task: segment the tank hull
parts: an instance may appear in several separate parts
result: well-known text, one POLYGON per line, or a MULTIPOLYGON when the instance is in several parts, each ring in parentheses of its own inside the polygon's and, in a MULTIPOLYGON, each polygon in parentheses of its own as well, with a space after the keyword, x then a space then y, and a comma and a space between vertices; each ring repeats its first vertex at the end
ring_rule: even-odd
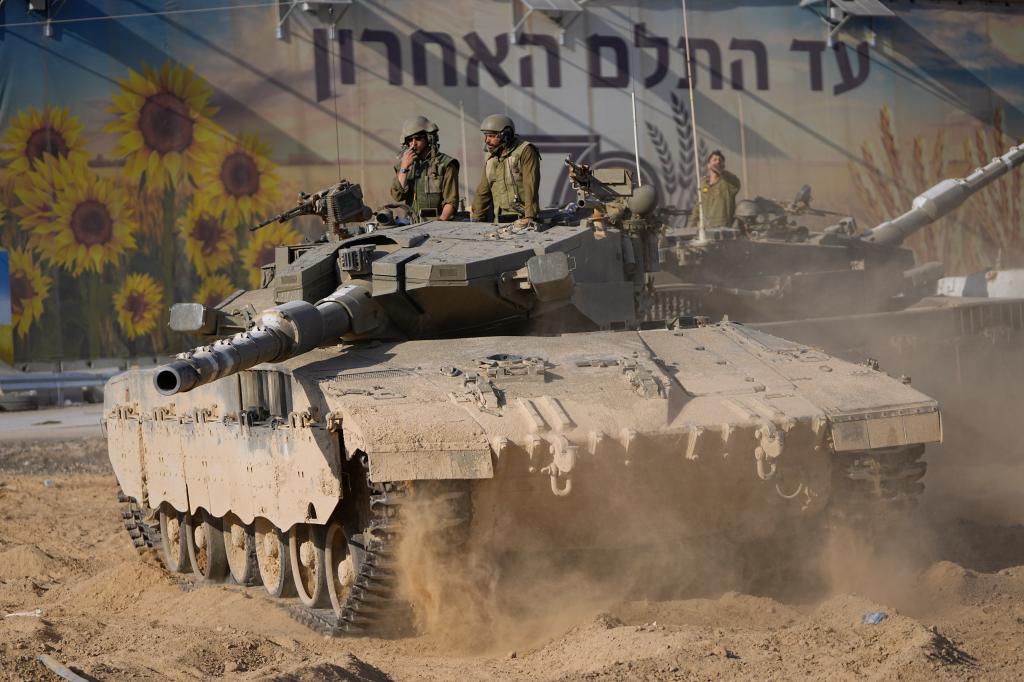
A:
POLYGON ((931 513, 950 514, 950 498, 976 517, 1012 523, 1024 516, 1024 503, 1013 485, 1024 450, 1020 443, 1020 427, 1014 411, 1016 402, 1006 399, 1019 393, 1024 377, 1024 299, 976 299, 939 296, 928 298, 905 310, 884 313, 760 323, 753 325, 758 329, 817 347, 848 361, 876 360, 882 369, 912 378, 914 386, 938 400, 943 409, 944 443, 929 449, 931 459, 944 462, 942 471, 930 476, 929 493, 921 502, 931 513))
POLYGON ((690 329, 583 333, 551 337, 491 337, 377 344, 317 350, 280 364, 263 365, 171 397, 157 392, 151 371, 130 371, 108 382, 104 419, 112 465, 124 495, 126 526, 139 547, 159 543, 169 570, 194 572, 201 582, 228 579, 221 552, 259 570, 266 588, 275 598, 298 592, 300 619, 335 633, 379 625, 382 605, 396 604, 394 556, 403 527, 421 525, 455 545, 475 538, 497 551, 618 549, 715 534, 752 539, 768 538, 787 522, 816 522, 839 501, 870 506, 912 500, 920 491, 922 445, 942 440, 937 402, 883 373, 741 326, 729 323, 690 329), (898 490, 877 476, 902 467, 898 490))

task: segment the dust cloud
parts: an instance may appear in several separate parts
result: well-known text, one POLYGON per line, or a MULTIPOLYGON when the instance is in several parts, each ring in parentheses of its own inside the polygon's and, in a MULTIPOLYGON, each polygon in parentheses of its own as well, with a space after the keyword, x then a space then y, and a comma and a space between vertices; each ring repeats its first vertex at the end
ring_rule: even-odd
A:
POLYGON ((870 532, 827 522, 827 515, 770 533, 743 533, 748 519, 741 513, 725 522, 726 529, 707 534, 716 524, 707 512, 726 499, 741 507, 747 503, 727 471, 718 485, 695 491, 676 479, 663 484, 665 488, 639 491, 614 483, 601 487, 600 510, 583 501, 570 515, 563 506, 554 525, 605 524, 610 513, 639 531, 630 547, 612 544, 600 552, 536 550, 504 551, 506 524, 492 523, 496 504, 499 516, 515 519, 516 533, 526 533, 545 516, 530 510, 533 498, 515 499, 490 489, 474 496, 474 515, 484 507, 484 519, 464 543, 448 543, 430 529, 437 523, 428 513, 414 512, 401 552, 408 598, 414 603, 419 625, 438 645, 455 651, 496 654, 537 646, 603 614, 621 611, 626 603, 710 599, 740 593, 806 608, 851 594, 921 617, 945 610, 945 585, 954 574, 1001 570, 1024 563, 1021 523, 1024 518, 1024 453, 1019 432, 1019 404, 992 396, 1012 396, 1024 381, 1024 355, 1000 344, 950 343, 936 334, 933 342, 911 344, 893 328, 866 329, 852 321, 847 328, 826 325, 768 331, 814 345, 853 362, 874 358, 895 377, 912 376, 913 386, 939 401, 943 414, 945 443, 927 447, 925 489, 917 508, 876 523, 870 532), (656 505, 673 491, 693 503, 687 508, 656 505), (674 518, 674 528, 644 535, 674 518))

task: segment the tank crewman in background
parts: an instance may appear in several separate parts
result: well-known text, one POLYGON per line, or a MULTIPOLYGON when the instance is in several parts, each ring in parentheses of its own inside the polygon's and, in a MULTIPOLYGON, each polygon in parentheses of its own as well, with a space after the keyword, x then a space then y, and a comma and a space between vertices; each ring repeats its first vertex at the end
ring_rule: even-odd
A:
POLYGON ((496 114, 483 119, 480 130, 483 134, 486 156, 485 168, 472 205, 474 220, 501 220, 508 216, 524 221, 533 221, 539 212, 540 155, 535 146, 516 135, 513 121, 508 116, 496 114))
POLYGON ((736 197, 741 187, 741 182, 737 176, 725 170, 725 158, 722 152, 717 149, 710 153, 707 159, 707 175, 702 178, 701 187, 701 200, 690 215, 689 226, 696 226, 700 225, 700 209, 702 204, 705 217, 705 227, 731 226, 734 218, 736 203, 736 197))
POLYGON ((405 121, 401 130, 403 150, 395 167, 395 177, 390 191, 394 200, 410 206, 417 221, 436 217, 440 220, 449 220, 459 207, 458 185, 459 161, 439 151, 438 127, 423 116, 416 116, 405 121))

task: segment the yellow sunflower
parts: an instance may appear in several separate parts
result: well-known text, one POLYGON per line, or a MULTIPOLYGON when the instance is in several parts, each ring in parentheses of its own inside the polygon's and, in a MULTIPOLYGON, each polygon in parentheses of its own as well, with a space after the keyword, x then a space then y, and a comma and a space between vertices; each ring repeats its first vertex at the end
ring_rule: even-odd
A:
POLYGON ((197 201, 188 211, 180 227, 180 232, 185 244, 185 254, 201 277, 205 276, 230 264, 236 258, 237 235, 233 226, 229 227, 223 219, 216 217, 197 201))
POLYGON ((73 163, 66 158, 59 158, 45 152, 43 158, 29 171, 23 174, 21 179, 14 191, 19 203, 12 211, 19 216, 21 229, 30 234, 30 244, 36 246, 40 238, 35 233, 39 229, 44 239, 54 220, 54 209, 58 199, 58 194, 70 179, 77 176, 84 182, 91 181, 96 177, 94 172, 83 163, 73 163))
POLYGON ((158 73, 144 64, 142 75, 130 69, 128 78, 119 81, 121 88, 113 97, 113 105, 108 110, 118 115, 118 119, 106 126, 108 132, 122 134, 115 148, 115 156, 126 158, 125 175, 137 186, 145 172, 148 187, 160 189, 180 184, 184 177, 193 173, 202 147, 213 139, 210 117, 217 110, 208 103, 212 90, 205 80, 195 75, 191 67, 185 68, 166 62, 158 73))
POLYGON ((249 223, 271 212, 280 197, 279 181, 274 165, 269 159, 270 148, 259 140, 258 136, 241 134, 237 137, 222 136, 203 153, 197 181, 199 187, 197 199, 205 204, 212 213, 223 214, 227 224, 233 226, 243 222, 249 223))
POLYGON ((9 251, 10 285, 12 320, 19 337, 25 337, 33 323, 41 318, 43 311, 43 302, 47 298, 52 281, 50 277, 43 274, 40 265, 33 260, 32 251, 15 248, 9 251))
POLYGON ((261 266, 272 263, 274 259, 274 251, 277 246, 300 243, 302 239, 298 232, 285 223, 274 223, 255 232, 242 254, 243 266, 249 274, 250 283, 253 289, 259 287, 262 282, 261 266))
POLYGON ((82 135, 82 126, 78 118, 70 114, 67 109, 46 106, 41 111, 33 107, 18 113, 11 122, 3 138, 3 146, 0 150, 0 161, 6 161, 8 177, 18 184, 24 173, 36 167, 46 154, 71 161, 76 164, 84 164, 88 158, 82 135))
POLYGON ((131 190, 129 197, 138 223, 138 237, 145 242, 147 247, 153 242, 159 242, 164 228, 164 207, 163 198, 159 193, 142 188, 131 190))
POLYGON ((195 301, 210 307, 214 307, 233 293, 238 289, 225 274, 215 274, 204 279, 199 289, 194 297, 195 301))
POLYGON ((122 287, 114 296, 114 306, 118 323, 127 338, 133 339, 153 331, 164 309, 163 300, 163 288, 150 275, 142 273, 132 273, 127 276, 122 287))
MULTIPOLYGON (((62 266, 77 276, 86 270, 101 272, 107 265, 115 263, 136 247, 134 235, 137 226, 124 191, 109 180, 99 177, 83 166, 69 168, 68 172, 30 173, 29 187, 18 193, 23 205, 16 209, 22 217, 22 229, 30 231, 30 244, 38 248, 44 259, 62 266)), ((57 168, 61 165, 43 164, 41 168, 57 168)))

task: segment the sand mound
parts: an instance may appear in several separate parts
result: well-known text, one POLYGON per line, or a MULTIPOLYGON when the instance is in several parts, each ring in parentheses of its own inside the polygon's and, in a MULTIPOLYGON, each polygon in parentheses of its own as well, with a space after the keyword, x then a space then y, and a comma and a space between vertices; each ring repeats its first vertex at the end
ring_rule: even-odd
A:
POLYGON ((157 565, 134 559, 129 561, 120 563, 100 571, 68 588, 62 590, 61 597, 78 608, 85 609, 100 609, 111 612, 122 611, 134 605, 146 591, 160 584, 173 587, 173 583, 157 565))
POLYGON ((35 546, 21 545, 0 552, 0 578, 7 580, 17 578, 25 578, 46 579, 61 572, 61 563, 35 546))
POLYGON ((341 665, 327 662, 300 666, 288 672, 283 672, 259 678, 260 682, 331 682, 335 681, 354 682, 383 682, 392 678, 386 673, 352 655, 348 655, 348 661, 341 665))
POLYGON ((960 595, 965 594, 969 588, 969 584, 974 580, 976 574, 954 563, 947 561, 940 561, 929 567, 922 575, 922 580, 929 590, 939 593, 950 593, 960 595))

